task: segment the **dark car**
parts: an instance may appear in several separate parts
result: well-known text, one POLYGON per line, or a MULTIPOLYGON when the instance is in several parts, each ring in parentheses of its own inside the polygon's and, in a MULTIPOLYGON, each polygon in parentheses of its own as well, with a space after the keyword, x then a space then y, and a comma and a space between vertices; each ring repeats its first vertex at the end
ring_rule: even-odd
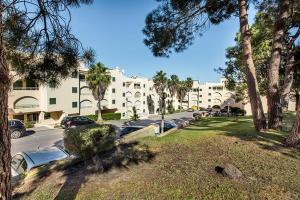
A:
POLYGON ((66 118, 65 116, 61 122, 61 126, 64 128, 68 128, 84 125, 94 124, 95 122, 92 120, 84 116, 67 116, 66 118))
POLYGON ((9 120, 8 125, 9 123, 9 129, 11 132, 11 137, 12 139, 16 139, 21 137, 26 133, 26 129, 23 123, 19 120, 13 119, 15 120, 9 120))
POLYGON ((142 126, 127 126, 125 127, 121 130, 120 137, 121 135, 121 137, 128 134, 142 129, 146 127, 142 126))
MULTIPOLYGON (((165 121, 164 124, 164 132, 165 132, 171 129, 176 127, 177 125, 173 122, 169 121, 165 121)), ((159 122, 155 123, 159 125, 159 129, 161 132, 161 122, 159 122)))

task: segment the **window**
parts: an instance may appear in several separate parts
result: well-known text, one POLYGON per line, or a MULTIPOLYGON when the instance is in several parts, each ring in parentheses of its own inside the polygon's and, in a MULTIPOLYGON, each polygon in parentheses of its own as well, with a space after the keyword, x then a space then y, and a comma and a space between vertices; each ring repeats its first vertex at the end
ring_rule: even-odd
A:
POLYGON ((123 103, 123 107, 125 107, 125 103, 123 103))
POLYGON ((115 88, 113 88, 112 91, 112 93, 115 93, 115 88))
POLYGON ((208 102, 211 102, 211 99, 208 99, 208 102))
POLYGON ((56 86, 54 81, 50 81, 48 82, 49 88, 55 88, 56 86))
POLYGON ((143 110, 144 114, 146 112, 144 108, 143 110))
POLYGON ((143 93, 143 96, 145 96, 145 93, 143 93))
POLYGON ((199 90, 202 91, 202 89, 199 90))
POLYGON ((78 74, 77 71, 73 71, 75 72, 72 72, 71 77, 73 78, 77 78, 78 74))
POLYGON ((80 81, 84 81, 85 79, 85 75, 84 74, 80 74, 79 77, 80 81))
POLYGON ((198 95, 201 97, 202 97, 202 95, 198 95))
POLYGON ((50 113, 49 112, 45 112, 44 115, 44 119, 47 120, 45 119, 50 119, 50 113))
POLYGON ((199 103, 202 103, 202 101, 199 101, 199 103))
POLYGON ((143 101, 144 106, 145 105, 145 101, 143 101))
POLYGON ((122 116, 125 117, 125 113, 122 113, 122 116))
POLYGON ((211 96, 211 93, 208 93, 209 96, 211 96))
POLYGON ((125 82, 123 82, 123 87, 125 87, 125 82))
POLYGON ((145 89, 145 84, 143 86, 145 89))
POLYGON ((112 77, 112 81, 115 82, 116 80, 116 78, 114 77, 112 77))
POLYGON ((115 104, 117 102, 114 100, 112 100, 112 104, 115 104))
POLYGON ((77 87, 72 87, 72 93, 77 93, 77 87))
POLYGON ((211 89, 211 87, 208 88, 211 89))
POLYGON ((56 103, 56 98, 50 98, 49 101, 50 106, 51 105, 55 105, 56 103))
POLYGON ((125 97, 125 93, 123 93, 123 97, 125 97))
POLYGON ((72 102, 72 108, 77 108, 78 104, 77 106, 77 102, 72 102))

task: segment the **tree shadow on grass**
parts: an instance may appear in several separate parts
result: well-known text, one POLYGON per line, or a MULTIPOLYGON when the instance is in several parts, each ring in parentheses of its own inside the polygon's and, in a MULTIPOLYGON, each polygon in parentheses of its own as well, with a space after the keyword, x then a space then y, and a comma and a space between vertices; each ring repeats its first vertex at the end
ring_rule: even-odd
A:
POLYGON ((53 195, 54 199, 75 199, 80 188, 88 180, 88 176, 94 174, 103 174, 108 172, 113 169, 117 169, 121 173, 122 170, 128 170, 132 166, 147 162, 151 162, 156 154, 150 151, 148 146, 140 144, 137 142, 133 142, 129 143, 122 143, 116 146, 111 150, 95 156, 89 160, 74 160, 50 169, 50 166, 44 166, 35 169, 38 176, 30 178, 30 181, 20 182, 14 186, 13 199, 21 199, 25 197, 29 197, 42 183, 46 183, 46 191, 50 191, 54 188, 47 188, 50 187, 46 181, 52 181, 56 181, 52 187, 58 187, 60 188, 57 194, 49 194, 53 195), (62 175, 58 173, 62 171, 62 175))
POLYGON ((191 124, 193 126, 186 127, 185 130, 196 131, 215 131, 219 132, 219 134, 237 138, 244 141, 250 141, 256 144, 263 149, 280 153, 291 158, 300 159, 300 151, 296 149, 291 148, 287 148, 284 144, 285 139, 288 133, 283 131, 278 131, 256 132, 253 126, 251 119, 247 118, 236 119, 232 118, 218 118, 214 119, 207 119, 198 121, 191 124))
POLYGON ((149 150, 148 146, 144 145, 141 145, 137 142, 130 143, 126 143, 120 144, 110 151, 103 154, 97 155, 93 157, 93 159, 83 162, 79 163, 79 164, 69 168, 64 171, 64 175, 66 179, 56 196, 55 199, 59 200, 62 199, 75 199, 79 190, 83 184, 87 181, 89 175, 93 174, 97 174, 106 173, 113 169, 123 170, 123 169, 127 170, 133 165, 139 165, 140 163, 149 162, 154 158, 155 154, 149 150))

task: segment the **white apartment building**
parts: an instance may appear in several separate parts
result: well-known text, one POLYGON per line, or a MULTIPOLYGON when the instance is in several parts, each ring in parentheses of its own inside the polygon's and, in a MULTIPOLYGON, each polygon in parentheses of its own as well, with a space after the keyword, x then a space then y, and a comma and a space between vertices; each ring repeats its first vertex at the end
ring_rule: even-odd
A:
MULTIPOLYGON (((51 87, 51 85, 39 85, 30 80, 19 79, 17 76, 13 76, 13 82, 11 90, 9 94, 9 118, 19 119, 25 121, 33 121, 41 123, 51 124, 58 123, 64 116, 73 115, 87 115, 96 114, 98 109, 97 102, 94 98, 91 91, 88 87, 87 83, 85 79, 86 68, 80 67, 78 73, 73 73, 71 77, 62 81, 58 88, 51 87)), ((112 112, 121 113, 122 119, 127 119, 131 117, 133 113, 131 109, 135 106, 140 117, 145 118, 159 113, 159 98, 153 86, 153 81, 147 78, 135 77, 127 77, 122 69, 116 68, 109 70, 112 77, 112 81, 106 92, 105 97, 101 104, 103 112, 112 112)), ((235 103, 233 96, 234 94, 225 88, 226 79, 221 79, 219 83, 210 83, 200 84, 199 81, 194 81, 192 90, 187 95, 182 104, 184 109, 195 107, 211 108, 215 106, 222 108, 226 106, 235 106, 243 108, 247 111, 247 114, 251 114, 250 104, 235 103)), ((175 109, 180 109, 180 101, 175 97, 171 98, 169 94, 167 100, 173 99, 173 105, 175 109)))

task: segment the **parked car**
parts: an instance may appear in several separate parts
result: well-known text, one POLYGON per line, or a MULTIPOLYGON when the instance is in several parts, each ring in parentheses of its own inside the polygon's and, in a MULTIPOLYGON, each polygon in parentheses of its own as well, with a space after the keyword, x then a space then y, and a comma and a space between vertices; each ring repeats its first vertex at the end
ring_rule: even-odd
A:
POLYGON ((84 116, 67 116, 66 118, 65 116, 61 122, 62 129, 63 128, 69 128, 78 126, 83 125, 93 124, 96 123, 92 120, 84 116))
POLYGON ((125 127, 121 130, 120 137, 121 135, 121 137, 128 134, 142 129, 146 127, 142 126, 127 126, 125 127))
POLYGON ((193 112, 195 111, 191 108, 189 108, 188 107, 187 112, 193 112))
POLYGON ((44 165, 49 164, 53 162, 68 158, 70 156, 68 153, 61 149, 56 147, 52 147, 46 149, 34 151, 21 152, 16 154, 12 157, 11 163, 11 167, 12 177, 17 177, 20 175, 24 174, 37 167, 44 165))
POLYGON ((22 137, 26 133, 26 129, 24 124, 19 120, 15 119, 11 120, 9 120, 8 123, 8 127, 11 133, 11 137, 12 139, 16 139, 22 137))
MULTIPOLYGON (((173 122, 169 121, 165 121, 164 124, 164 132, 176 127, 177 125, 173 122)), ((160 127, 160 131, 161 129, 161 122, 160 121, 155 124, 158 124, 160 127)))

